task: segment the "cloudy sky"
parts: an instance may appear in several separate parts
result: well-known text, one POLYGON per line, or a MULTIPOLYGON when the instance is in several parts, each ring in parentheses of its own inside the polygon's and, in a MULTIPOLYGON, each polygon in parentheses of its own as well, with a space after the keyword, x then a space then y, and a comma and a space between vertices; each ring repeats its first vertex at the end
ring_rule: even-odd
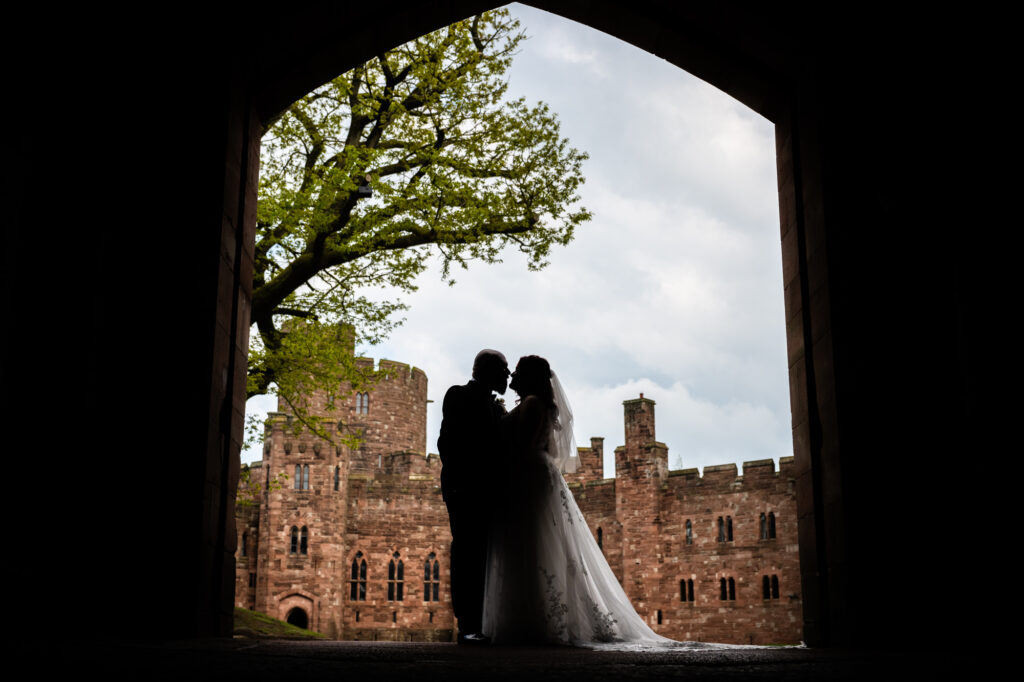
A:
MULTIPOLYGON (((501 265, 480 265, 454 274, 457 284, 449 289, 436 267, 422 276, 403 325, 382 345, 363 350, 365 355, 402 361, 424 369, 429 379, 428 449, 435 453, 443 394, 451 384, 466 382, 477 350, 489 346, 503 351, 512 363, 523 354, 544 355, 558 374, 572 403, 577 444, 587 445, 591 436, 605 436, 605 474, 614 476, 613 448, 623 443, 622 401, 643 394, 656 401, 657 438, 668 445, 670 468, 685 468, 792 455, 773 131, 773 124, 713 87, 670 64, 611 36, 530 7, 511 5, 529 37, 509 72, 509 96, 550 103, 572 145, 589 153, 581 196, 595 218, 578 230, 574 243, 552 253, 550 266, 540 273, 528 273, 523 256, 511 250, 501 265)), ((250 400, 250 411, 274 409, 274 399, 250 400)), ((243 453, 243 462, 259 459, 259 451, 243 453)))

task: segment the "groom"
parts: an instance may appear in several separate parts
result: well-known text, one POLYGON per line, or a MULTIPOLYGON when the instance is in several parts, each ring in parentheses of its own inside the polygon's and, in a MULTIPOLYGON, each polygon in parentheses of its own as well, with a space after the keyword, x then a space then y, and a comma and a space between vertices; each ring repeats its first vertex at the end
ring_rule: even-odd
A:
POLYGON ((483 644, 489 641, 482 633, 482 618, 486 564, 488 523, 494 512, 489 501, 500 446, 499 424, 506 411, 491 393, 505 394, 509 372, 506 358, 498 351, 486 349, 478 352, 473 365, 472 380, 465 385, 453 385, 444 396, 441 430, 437 445, 442 462, 441 481, 442 494, 447 506, 452 536, 451 555, 451 584, 453 608, 459 627, 458 642, 464 644, 483 644))

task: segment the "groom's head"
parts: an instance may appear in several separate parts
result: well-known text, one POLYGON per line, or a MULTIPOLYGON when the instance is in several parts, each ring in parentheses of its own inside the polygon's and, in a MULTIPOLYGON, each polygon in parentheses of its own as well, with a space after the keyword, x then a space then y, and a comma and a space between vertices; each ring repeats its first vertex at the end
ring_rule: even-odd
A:
POLYGON ((484 349, 478 353, 474 361, 472 378, 490 390, 505 394, 509 373, 507 361, 504 355, 496 350, 484 349))

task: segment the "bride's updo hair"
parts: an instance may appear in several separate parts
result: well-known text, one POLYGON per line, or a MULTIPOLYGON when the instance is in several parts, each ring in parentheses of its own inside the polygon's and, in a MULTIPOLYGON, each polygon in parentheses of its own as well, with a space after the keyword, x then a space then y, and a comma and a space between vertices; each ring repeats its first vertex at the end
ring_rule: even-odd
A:
POLYGON ((529 395, 540 397, 548 406, 554 406, 554 395, 551 380, 552 373, 548 361, 540 356, 531 355, 520 358, 516 367, 513 389, 523 398, 529 395))

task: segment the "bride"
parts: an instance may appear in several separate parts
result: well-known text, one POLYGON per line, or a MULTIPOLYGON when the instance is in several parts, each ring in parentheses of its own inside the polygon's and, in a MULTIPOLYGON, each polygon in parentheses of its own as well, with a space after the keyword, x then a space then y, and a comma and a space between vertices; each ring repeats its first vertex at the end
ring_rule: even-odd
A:
POLYGON ((489 536, 483 622, 484 632, 496 643, 553 643, 590 647, 613 643, 660 645, 675 643, 654 633, 633 608, 596 543, 561 473, 574 468, 576 454, 572 431, 572 415, 562 387, 544 358, 526 355, 518 363, 509 386, 519 395, 519 404, 502 420, 506 467, 496 496, 494 521, 489 536))

